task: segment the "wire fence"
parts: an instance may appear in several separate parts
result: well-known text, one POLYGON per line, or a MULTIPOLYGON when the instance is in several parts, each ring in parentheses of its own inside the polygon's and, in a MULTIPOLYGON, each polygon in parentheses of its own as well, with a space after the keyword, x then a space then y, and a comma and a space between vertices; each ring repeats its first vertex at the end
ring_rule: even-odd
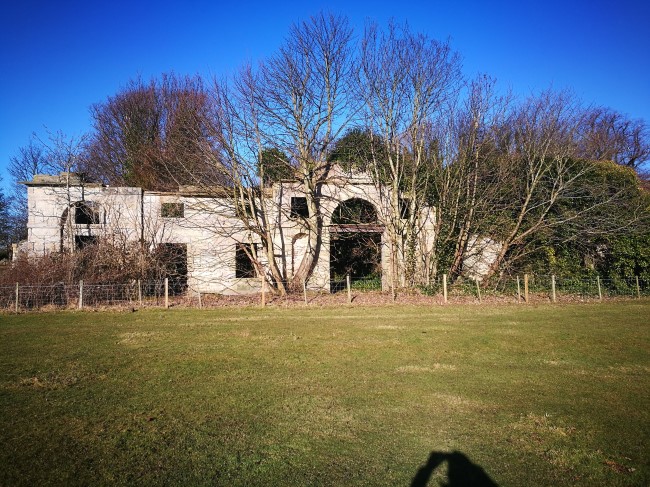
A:
MULTIPOLYGON (((635 277, 622 279, 602 279, 598 276, 583 278, 568 278, 549 275, 532 275, 527 275, 504 278, 494 285, 485 287, 473 280, 465 279, 458 279, 453 282, 447 282, 448 296, 465 296, 488 297, 493 296, 510 297, 514 296, 518 299, 525 299, 526 295, 538 298, 546 298, 552 301, 558 301, 564 296, 574 298, 594 298, 598 299, 620 297, 633 297, 650 296, 650 280, 635 277)), ((443 293, 443 276, 428 286, 422 286, 423 291, 429 294, 443 293)))
MULTIPOLYGON (((393 291, 390 283, 378 276, 363 277, 339 276, 330 280, 328 289, 317 291, 305 285, 302 292, 285 298, 285 302, 323 303, 382 302, 381 297, 386 297, 385 302, 392 300, 411 302, 416 294, 421 302, 432 301, 442 303, 451 302, 488 301, 495 298, 513 302, 567 302, 579 300, 598 300, 621 297, 638 298, 650 295, 650 280, 635 277, 623 279, 602 279, 598 276, 587 278, 567 278, 545 275, 525 275, 500 279, 498 284, 488 287, 481 286, 480 282, 466 279, 457 279, 452 282, 441 276, 426 285, 413 288, 402 287, 393 291), (377 299, 369 301, 369 296, 377 299)), ((277 298, 268 285, 258 284, 263 293, 242 293, 238 296, 225 296, 203 292, 186 285, 162 279, 150 281, 132 281, 124 283, 117 283, 35 284, 0 285, 0 309, 17 312, 32 310, 114 307, 159 307, 182 306, 200 308, 228 304, 238 305, 255 304, 266 304, 277 298)))
MULTIPOLYGON (((129 305, 136 306, 163 306, 165 302, 165 283, 163 279, 156 281, 134 281, 126 283, 102 283, 84 284, 82 280, 79 284, 56 283, 52 284, 34 284, 22 285, 18 283, 13 286, 0 286, 0 309, 27 310, 34 310, 48 308, 93 308, 107 306, 129 305)), ((168 285, 168 298, 174 297, 173 290, 171 295, 168 285)))

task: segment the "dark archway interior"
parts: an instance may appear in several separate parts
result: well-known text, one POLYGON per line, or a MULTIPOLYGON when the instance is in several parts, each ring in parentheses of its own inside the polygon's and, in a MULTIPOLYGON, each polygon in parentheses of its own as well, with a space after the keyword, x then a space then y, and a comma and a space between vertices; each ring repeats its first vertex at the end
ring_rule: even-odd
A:
POLYGON ((172 295, 179 295, 185 292, 187 285, 188 274, 187 261, 187 245, 178 243, 162 243, 157 246, 155 252, 155 256, 160 265, 160 271, 164 277, 169 278, 169 293, 172 295))
POLYGON ((359 233, 347 232, 338 234, 331 240, 330 249, 330 272, 333 280, 345 280, 347 274, 356 279, 381 276, 381 233, 359 233))
POLYGON ((331 221, 333 225, 358 225, 377 224, 377 214, 373 205, 367 201, 359 198, 352 198, 341 203, 333 212, 331 221))
POLYGON ((381 240, 383 228, 377 224, 377 212, 372 204, 360 198, 353 198, 340 204, 335 210, 332 216, 332 225, 330 229, 330 274, 332 281, 332 291, 336 291, 345 287, 346 275, 350 274, 351 278, 355 280, 381 277, 381 240))

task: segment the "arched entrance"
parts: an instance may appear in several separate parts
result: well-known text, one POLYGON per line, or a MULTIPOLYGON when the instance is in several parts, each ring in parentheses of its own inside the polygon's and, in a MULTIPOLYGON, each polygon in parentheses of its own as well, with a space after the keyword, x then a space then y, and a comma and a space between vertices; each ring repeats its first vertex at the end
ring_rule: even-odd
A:
POLYGON ((377 212, 374 206, 366 200, 359 198, 351 198, 339 204, 332 214, 330 229, 330 265, 331 291, 335 292, 345 286, 347 273, 354 280, 362 280, 371 281, 380 287, 381 279, 381 251, 383 226, 378 224, 377 212))

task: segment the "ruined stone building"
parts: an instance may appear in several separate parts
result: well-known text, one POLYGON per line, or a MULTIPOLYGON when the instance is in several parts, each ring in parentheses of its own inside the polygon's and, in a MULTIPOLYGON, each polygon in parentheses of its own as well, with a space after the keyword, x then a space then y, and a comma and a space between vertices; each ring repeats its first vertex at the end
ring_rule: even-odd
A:
MULTIPOLYGON (((28 240, 21 245, 21 250, 35 256, 81 248, 100 238, 122 239, 145 242, 151 246, 171 246, 184 259, 187 285, 190 289, 207 293, 242 294, 260 292, 261 280, 249 257, 250 252, 259 242, 237 214, 231 194, 194 187, 181 186, 177 192, 156 192, 134 187, 115 187, 86 182, 76 173, 63 173, 57 176, 38 175, 24 183, 28 188, 28 240)), ((389 286, 391 256, 381 215, 386 214, 387 197, 366 175, 345 174, 339 169, 321 188, 320 204, 324 218, 322 244, 314 270, 307 283, 309 290, 330 290, 331 280, 341 271, 335 259, 352 258, 355 236, 361 235, 376 248, 369 252, 372 262, 357 267, 359 274, 380 276, 384 290, 389 286), (351 226, 342 216, 349 205, 361 208, 365 215, 362 221, 351 226)), ((264 197, 272 203, 271 219, 277 256, 289 280, 297 269, 308 245, 307 230, 303 219, 306 209, 305 198, 298 183, 282 181, 274 184, 264 197)), ((426 207, 421 216, 421 245, 426 246, 433 233, 433 219, 426 207)), ((265 267, 263 252, 258 252, 260 263, 265 267)), ((417 249, 422 254, 426 249, 417 249)))

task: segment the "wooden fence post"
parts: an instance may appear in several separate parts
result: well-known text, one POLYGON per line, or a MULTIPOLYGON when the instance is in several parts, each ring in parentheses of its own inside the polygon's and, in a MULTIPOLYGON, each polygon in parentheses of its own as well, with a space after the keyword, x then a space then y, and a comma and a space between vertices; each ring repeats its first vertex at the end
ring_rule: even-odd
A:
POLYGON ((521 303, 521 294, 520 279, 518 275, 517 276, 517 302, 520 303, 521 303))
POLYGON ((639 276, 635 276, 636 282, 637 298, 639 299, 641 298, 640 291, 639 276))
POLYGON ((198 299, 199 309, 202 309, 202 302, 201 291, 199 290, 197 290, 198 299))
POLYGON ((304 302, 306 306, 308 304, 307 295, 306 279, 303 279, 303 288, 304 302))
POLYGON ((348 300, 348 304, 350 304, 352 303, 351 284, 351 278, 349 272, 346 277, 347 288, 348 300))
POLYGON ((552 298, 552 302, 555 303, 556 301, 556 286, 555 275, 552 275, 551 278, 551 282, 552 298))
POLYGON ((79 300, 78 307, 79 309, 83 309, 83 280, 80 280, 79 283, 79 300))
POLYGON ((139 306, 142 307, 142 292, 141 281, 139 278, 137 282, 138 288, 138 296, 139 306))
POLYGON ((266 304, 266 293, 265 278, 263 277, 261 277, 261 305, 263 308, 266 304))
POLYGON ((481 295, 480 287, 478 278, 475 279, 475 280, 477 292, 479 303, 481 303, 482 302, 481 295))
POLYGON ((601 277, 597 276, 597 286, 599 298, 600 301, 602 301, 602 294, 600 278, 601 277))
POLYGON ((445 305, 448 301, 447 282, 447 274, 443 274, 443 303, 445 303, 445 305))
POLYGON ((524 274, 524 299, 526 304, 530 303, 529 302, 529 278, 528 274, 524 274))
POLYGON ((169 291, 168 278, 166 277, 164 281, 164 285, 165 303, 165 308, 167 309, 169 306, 169 291))
POLYGON ((16 282, 15 287, 15 312, 18 313, 19 311, 19 284, 20 283, 16 282))

